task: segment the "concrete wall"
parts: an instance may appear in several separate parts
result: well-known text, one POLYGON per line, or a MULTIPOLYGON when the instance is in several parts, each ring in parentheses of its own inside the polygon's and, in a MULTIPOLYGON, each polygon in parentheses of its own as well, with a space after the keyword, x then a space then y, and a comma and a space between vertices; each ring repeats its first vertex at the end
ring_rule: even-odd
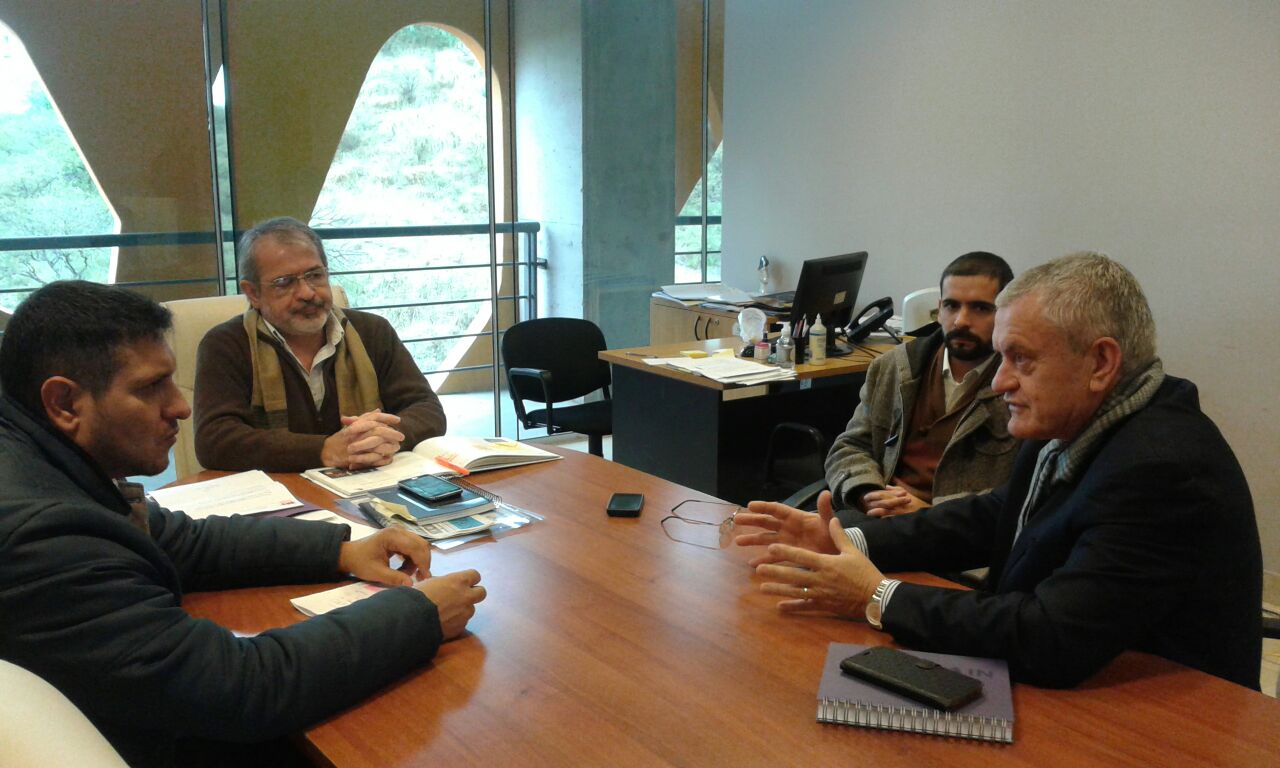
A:
POLYGON ((581 1, 577 0, 550 0, 534 4, 517 4, 514 10, 516 178, 519 213, 523 219, 542 222, 538 252, 549 259, 544 281, 539 287, 543 305, 538 310, 544 316, 581 317, 583 291, 582 268, 582 132, 583 128, 582 91, 581 1))
POLYGON ((1280 253, 1280 3, 1239 0, 1179 0, 1159 3, 1035 0, 1016 2, 816 2, 801 4, 740 0, 726 7, 724 270, 726 281, 745 289, 754 285, 754 260, 763 252, 782 267, 779 284, 795 282, 801 260, 859 249, 871 252, 862 300, 934 284, 945 261, 970 249, 1001 253, 1018 270, 1074 250, 1101 249, 1128 266, 1142 282, 1154 309, 1166 371, 1198 383, 1205 411, 1219 424, 1242 462, 1254 495, 1267 570, 1280 572, 1280 433, 1275 389, 1280 377, 1280 253))
POLYGON ((583 65, 583 312, 600 325, 610 346, 630 346, 648 342, 648 296, 658 286, 673 279, 675 192, 675 81, 676 21, 674 0, 635 0, 605 3, 585 2, 582 7, 583 65))

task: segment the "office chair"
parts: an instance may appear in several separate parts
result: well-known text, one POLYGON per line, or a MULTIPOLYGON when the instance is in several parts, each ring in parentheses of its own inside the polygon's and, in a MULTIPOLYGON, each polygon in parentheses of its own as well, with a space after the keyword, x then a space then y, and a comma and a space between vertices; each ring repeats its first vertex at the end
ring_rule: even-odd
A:
POLYGON ((0 744, 4 744, 4 756, 0 761, 6 766, 18 767, 60 765, 87 766, 91 768, 125 768, 126 763, 97 729, 72 702, 52 685, 37 675, 8 661, 0 660, 0 689, 6 693, 0 699, 0 744))
POLYGON ((765 457, 764 484, 764 498, 784 498, 789 505, 793 499, 802 503, 791 506, 801 506, 806 500, 797 496, 799 492, 817 482, 820 488, 812 494, 811 504, 825 484, 824 463, 827 451, 826 440, 821 431, 811 426, 796 422, 781 422, 774 427, 770 434, 765 457))
MULTIPOLYGON (((174 352, 176 364, 174 379, 187 403, 193 403, 198 347, 205 334, 216 325, 242 313, 248 308, 248 302, 242 294, 169 301, 164 304, 173 314, 173 327, 170 334, 170 343, 174 352)), ((195 455, 193 418, 179 421, 177 442, 174 447, 174 465, 176 477, 183 478, 199 472, 203 469, 195 455)), ((346 294, 340 286, 331 285, 334 306, 344 307, 348 305, 346 294)))
POLYGON ((519 422, 526 429, 545 427, 548 435, 566 432, 587 434, 590 454, 603 456, 603 436, 612 433, 612 403, 609 389, 611 381, 609 365, 597 357, 607 347, 600 328, 590 321, 572 318, 538 318, 516 323, 505 332, 501 347, 509 388, 519 422), (581 398, 598 390, 604 390, 604 400, 560 407, 555 404, 581 398), (545 404, 545 408, 526 412, 524 400, 545 404))

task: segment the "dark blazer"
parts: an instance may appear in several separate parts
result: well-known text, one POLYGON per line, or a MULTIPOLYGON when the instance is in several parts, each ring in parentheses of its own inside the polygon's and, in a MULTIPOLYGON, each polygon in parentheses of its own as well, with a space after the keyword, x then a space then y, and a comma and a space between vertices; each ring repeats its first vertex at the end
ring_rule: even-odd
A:
POLYGON ((245 639, 212 622, 190 616, 181 608, 184 591, 337 580, 338 547, 350 532, 346 526, 274 518, 216 517, 198 521, 154 507, 149 517, 149 534, 129 521, 129 506, 116 488, 77 447, 38 422, 8 398, 0 397, 0 657, 33 671, 52 683, 85 713, 132 766, 173 764, 178 740, 184 737, 231 742, 263 741, 293 732, 345 708, 430 660, 443 638, 436 608, 418 589, 389 589, 349 607, 245 639))
POLYGON ((1255 689, 1259 686, 1261 639, 1261 551, 1251 497, 1240 466, 1215 425, 1200 411, 1196 387, 1188 381, 1168 376, 1148 406, 1105 433, 1093 457, 1074 483, 1053 486, 1014 542, 1017 521, 1043 442, 1024 445, 1008 484, 988 494, 951 501, 917 513, 861 523, 871 559, 883 570, 957 570, 991 565, 986 589, 968 592, 903 584, 896 590, 882 621, 898 642, 922 650, 1008 659, 1015 677, 1027 683, 1064 687, 1079 684, 1127 648, 1153 653, 1255 689))

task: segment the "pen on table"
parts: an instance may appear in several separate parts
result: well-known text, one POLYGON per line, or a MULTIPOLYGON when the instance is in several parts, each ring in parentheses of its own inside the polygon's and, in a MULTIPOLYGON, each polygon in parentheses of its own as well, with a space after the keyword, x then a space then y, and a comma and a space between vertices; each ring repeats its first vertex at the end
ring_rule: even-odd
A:
POLYGON ((642 358, 652 358, 656 355, 646 353, 638 352, 627 352, 626 355, 630 356, 642 358))
POLYGON ((466 469, 445 459, 439 457, 435 457, 435 461, 442 466, 454 472, 463 477, 469 476, 470 472, 466 469))
POLYGON ((356 506, 363 515, 377 528, 384 528, 385 524, 374 509, 371 502, 359 502, 356 506))

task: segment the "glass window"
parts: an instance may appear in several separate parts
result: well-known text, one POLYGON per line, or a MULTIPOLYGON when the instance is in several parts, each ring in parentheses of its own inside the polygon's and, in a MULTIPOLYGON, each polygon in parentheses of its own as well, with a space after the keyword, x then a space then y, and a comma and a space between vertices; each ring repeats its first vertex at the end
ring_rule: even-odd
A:
MULTIPOLYGON (((119 220, 104 196, 20 39, 0 22, 0 239, 110 233, 119 232, 119 220)), ((38 250, 0 250, 0 310, 10 313, 31 290, 54 280, 76 278, 108 283, 112 275, 113 248, 56 247, 38 250)))
MULTIPOLYGON (((484 73, 482 66, 457 36, 430 24, 415 24, 401 29, 388 40, 371 63, 319 195, 310 223, 317 228, 412 225, 475 224, 488 221, 484 73)), ((478 315, 489 316, 490 285, 488 235, 445 236, 331 240, 327 245, 331 266, 356 306, 372 308, 391 319, 421 368, 428 371, 452 367, 451 352, 469 343, 471 338, 426 339, 467 334, 478 315)))

